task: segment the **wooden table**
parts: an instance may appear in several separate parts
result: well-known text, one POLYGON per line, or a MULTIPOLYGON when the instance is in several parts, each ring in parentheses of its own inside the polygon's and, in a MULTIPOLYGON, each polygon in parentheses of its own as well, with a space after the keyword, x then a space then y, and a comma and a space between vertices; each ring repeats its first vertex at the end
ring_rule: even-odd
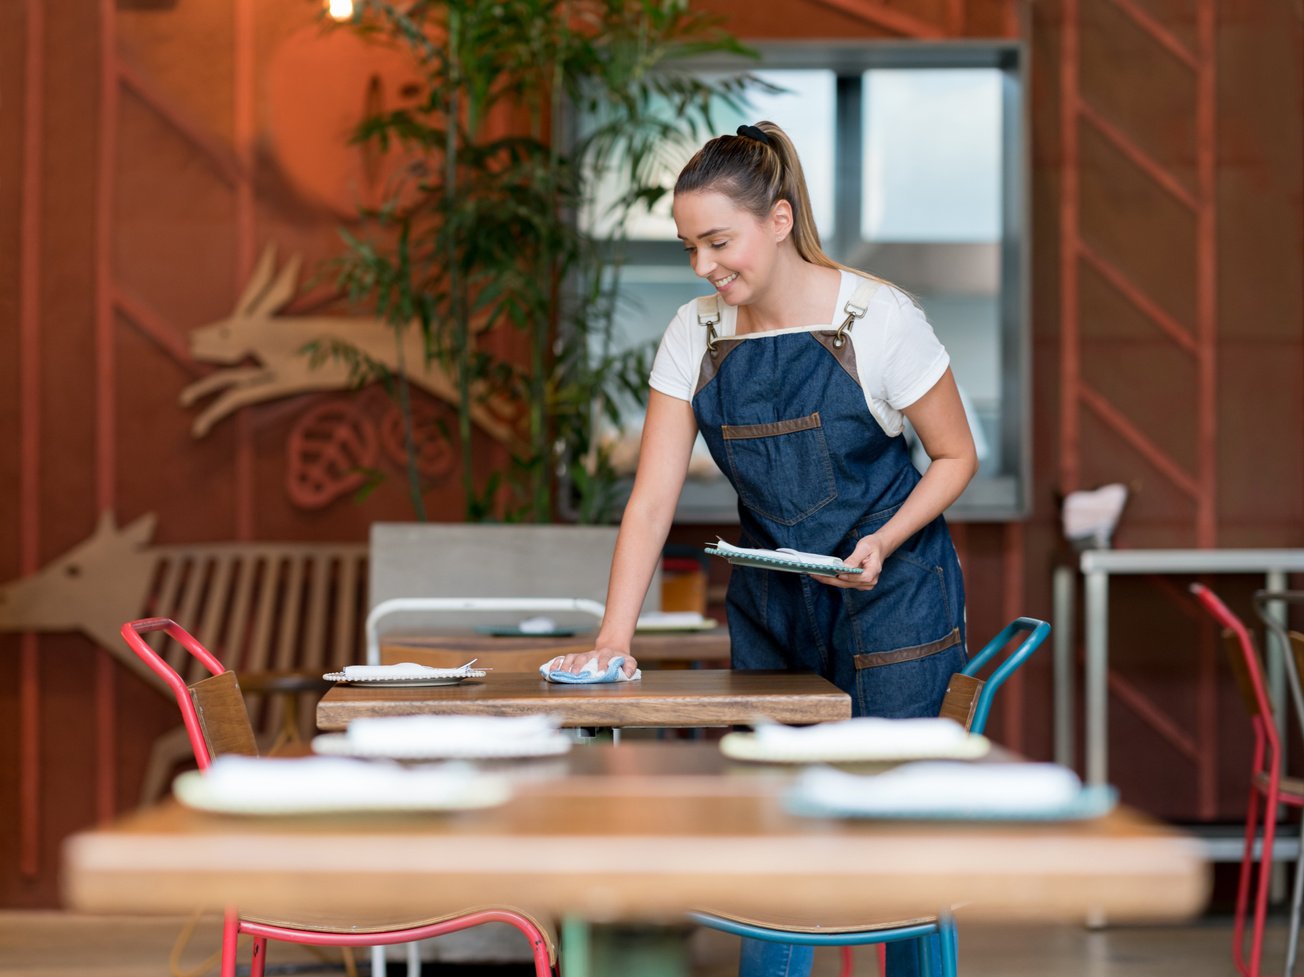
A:
POLYGON ((341 730, 358 717, 454 714, 512 716, 544 712, 559 715, 566 727, 690 727, 744 725, 761 715, 787 724, 807 724, 851 718, 850 696, 817 675, 782 671, 691 670, 647 670, 640 681, 575 685, 549 683, 535 673, 490 673, 482 680, 470 680, 454 686, 396 688, 338 685, 326 693, 317 705, 317 724, 321 730, 341 730))
POLYGON ((575 748, 566 760, 527 761, 544 773, 521 779, 515 796, 501 807, 477 812, 296 817, 233 817, 197 813, 170 802, 72 837, 64 847, 64 893, 71 908, 88 911, 175 913, 232 903, 249 912, 437 913, 483 903, 509 903, 571 919, 668 923, 693 908, 828 924, 927 915, 956 904, 959 924, 1017 919, 1048 921, 1080 920, 1088 909, 1103 907, 1115 921, 1181 920, 1201 912, 1209 892, 1209 869, 1195 840, 1126 808, 1088 822, 1042 823, 844 821, 800 818, 785 812, 781 797, 790 769, 728 762, 711 743, 639 742, 599 750, 575 748))
MULTIPOLYGON (((471 656, 479 654, 490 655, 496 651, 510 651, 546 647, 550 644, 565 647, 592 641, 593 633, 556 637, 493 636, 466 632, 453 632, 445 634, 416 634, 388 633, 384 637, 380 647, 381 662, 408 660, 402 656, 404 649, 419 649, 432 645, 444 649, 465 651, 471 656)), ((717 627, 707 631, 648 631, 635 633, 630 649, 641 665, 669 663, 696 663, 718 666, 727 665, 730 660, 730 644, 727 627, 717 627)))

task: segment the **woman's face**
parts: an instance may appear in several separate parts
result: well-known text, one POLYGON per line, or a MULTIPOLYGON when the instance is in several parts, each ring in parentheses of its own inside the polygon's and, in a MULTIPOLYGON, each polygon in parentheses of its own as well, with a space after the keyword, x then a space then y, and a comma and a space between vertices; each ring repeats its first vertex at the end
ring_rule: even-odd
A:
POLYGON ((773 216, 763 221, 738 206, 726 195, 711 190, 676 195, 673 205, 673 215, 678 232, 696 274, 711 283, 726 302, 734 306, 756 301, 768 285, 780 242, 786 235, 773 216))

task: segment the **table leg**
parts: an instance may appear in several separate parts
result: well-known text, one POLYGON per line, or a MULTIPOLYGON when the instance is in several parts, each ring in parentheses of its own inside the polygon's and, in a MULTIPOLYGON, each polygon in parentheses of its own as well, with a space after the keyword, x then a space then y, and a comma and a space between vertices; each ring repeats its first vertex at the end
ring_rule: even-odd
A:
POLYGON ((1086 779, 1089 784, 1102 785, 1108 782, 1107 696, 1108 650, 1108 574, 1097 570, 1086 573, 1084 604, 1085 647, 1086 779))
POLYGON ((1077 571, 1073 566, 1062 565, 1055 568, 1053 575, 1053 737, 1055 762, 1073 768, 1075 761, 1074 722, 1074 653, 1075 613, 1074 602, 1077 571))

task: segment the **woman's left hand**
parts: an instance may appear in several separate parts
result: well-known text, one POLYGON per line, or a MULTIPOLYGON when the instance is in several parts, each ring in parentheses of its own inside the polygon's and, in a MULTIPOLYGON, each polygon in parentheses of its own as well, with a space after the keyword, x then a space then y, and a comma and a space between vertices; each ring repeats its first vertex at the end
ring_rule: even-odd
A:
POLYGON ((850 574, 833 577, 821 575, 814 575, 814 579, 830 586, 848 589, 872 590, 877 583, 882 569, 883 562, 888 556, 885 545, 877 536, 871 534, 861 539, 852 552, 844 561, 849 566, 862 568, 863 572, 859 574, 850 574))

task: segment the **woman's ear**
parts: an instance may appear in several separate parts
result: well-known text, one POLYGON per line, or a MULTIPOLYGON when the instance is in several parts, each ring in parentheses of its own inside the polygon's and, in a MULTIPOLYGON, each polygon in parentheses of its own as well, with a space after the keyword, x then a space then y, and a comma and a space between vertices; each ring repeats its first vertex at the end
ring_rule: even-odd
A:
POLYGON ((790 202, 785 199, 781 199, 774 205, 770 219, 772 227, 774 231, 776 244, 784 241, 792 232, 794 224, 793 212, 790 202))

